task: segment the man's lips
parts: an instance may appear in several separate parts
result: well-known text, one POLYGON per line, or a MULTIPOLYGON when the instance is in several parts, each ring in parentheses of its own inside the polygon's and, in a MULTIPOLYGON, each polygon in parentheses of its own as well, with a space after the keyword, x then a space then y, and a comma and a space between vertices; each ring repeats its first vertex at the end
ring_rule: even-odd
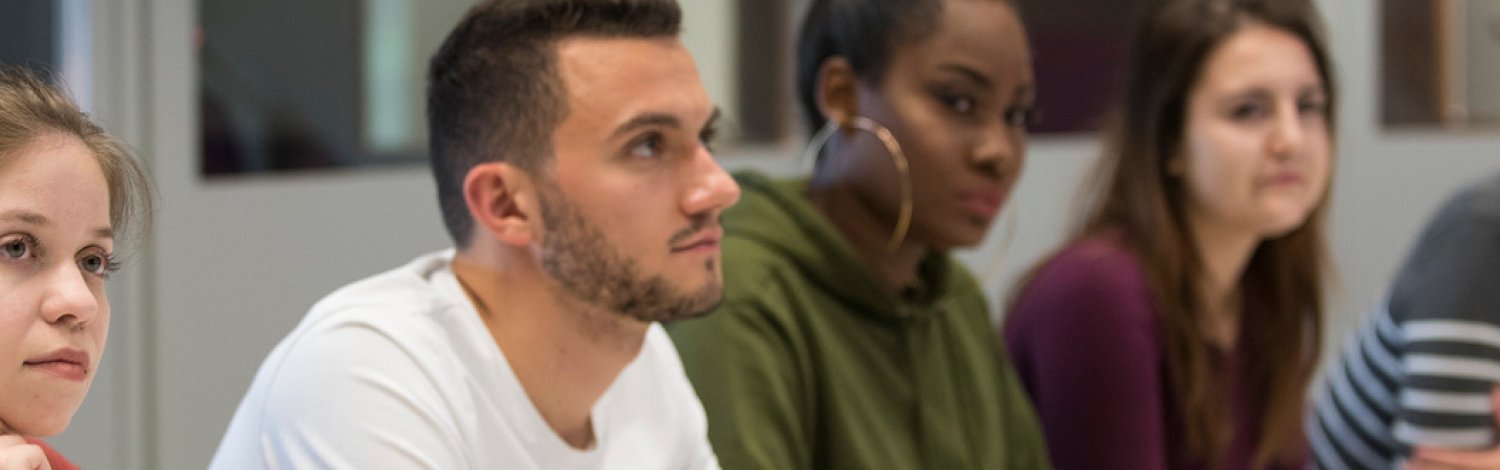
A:
POLYGON ((62 348, 42 356, 35 357, 24 361, 23 366, 67 380, 76 381, 83 381, 88 377, 89 355, 84 351, 72 348, 62 348))
POLYGON ((723 229, 719 227, 714 227, 701 230, 696 236, 672 246, 671 251, 675 253, 687 252, 712 249, 717 251, 723 236, 723 229))

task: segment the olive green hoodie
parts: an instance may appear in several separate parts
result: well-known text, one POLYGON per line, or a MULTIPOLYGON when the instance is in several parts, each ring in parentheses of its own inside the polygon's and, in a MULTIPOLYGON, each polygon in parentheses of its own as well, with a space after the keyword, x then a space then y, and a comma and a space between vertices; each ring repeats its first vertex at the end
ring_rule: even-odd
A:
POLYGON ((724 469, 954 469, 1047 468, 1046 451, 1031 406, 989 322, 985 300, 972 277, 945 254, 930 255, 921 265, 919 287, 899 297, 886 292, 857 258, 854 248, 806 199, 806 181, 774 181, 753 172, 735 175, 743 190, 741 202, 724 215, 725 302, 708 316, 667 326, 708 415, 710 439, 724 469))

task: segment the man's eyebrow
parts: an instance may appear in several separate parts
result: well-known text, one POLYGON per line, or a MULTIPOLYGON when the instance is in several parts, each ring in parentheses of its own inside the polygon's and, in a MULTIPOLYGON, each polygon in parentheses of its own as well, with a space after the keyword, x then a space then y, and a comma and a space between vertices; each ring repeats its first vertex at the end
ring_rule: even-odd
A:
POLYGON ((642 128, 657 126, 676 128, 681 128, 683 123, 675 116, 670 114, 653 112, 641 114, 634 117, 617 128, 611 135, 611 139, 642 128))
POLYGON ((705 123, 703 127, 705 129, 710 129, 714 127, 718 122, 722 115, 722 109, 716 106, 715 107, 711 114, 705 123))

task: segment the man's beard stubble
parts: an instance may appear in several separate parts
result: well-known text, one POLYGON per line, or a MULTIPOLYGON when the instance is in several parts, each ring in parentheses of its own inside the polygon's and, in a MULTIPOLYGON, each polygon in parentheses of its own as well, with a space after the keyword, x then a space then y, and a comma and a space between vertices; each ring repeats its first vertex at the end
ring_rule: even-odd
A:
MULTIPOLYGON (((647 276, 641 273, 637 262, 614 248, 603 233, 580 214, 555 184, 543 184, 538 193, 542 219, 548 231, 542 245, 541 263, 545 271, 561 285, 566 294, 584 303, 644 322, 666 322, 696 317, 711 311, 722 301, 722 281, 715 279, 696 292, 683 292, 659 274, 647 276)), ((667 243, 671 245, 696 233, 701 227, 695 226, 674 234, 667 243)), ((707 270, 714 271, 714 261, 710 260, 704 265, 707 270)))

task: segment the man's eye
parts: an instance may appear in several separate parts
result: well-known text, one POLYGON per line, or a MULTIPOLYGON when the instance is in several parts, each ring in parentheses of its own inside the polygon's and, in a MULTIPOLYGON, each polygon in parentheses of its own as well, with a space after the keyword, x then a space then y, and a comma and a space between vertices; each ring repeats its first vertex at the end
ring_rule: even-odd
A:
POLYGON ((657 134, 651 134, 637 141, 630 147, 629 152, 631 156, 642 158, 655 158, 662 154, 663 140, 661 136, 657 134))
POLYGON ((716 127, 711 127, 703 129, 699 136, 699 140, 702 145, 711 152, 713 152, 716 141, 718 137, 718 131, 716 127))

